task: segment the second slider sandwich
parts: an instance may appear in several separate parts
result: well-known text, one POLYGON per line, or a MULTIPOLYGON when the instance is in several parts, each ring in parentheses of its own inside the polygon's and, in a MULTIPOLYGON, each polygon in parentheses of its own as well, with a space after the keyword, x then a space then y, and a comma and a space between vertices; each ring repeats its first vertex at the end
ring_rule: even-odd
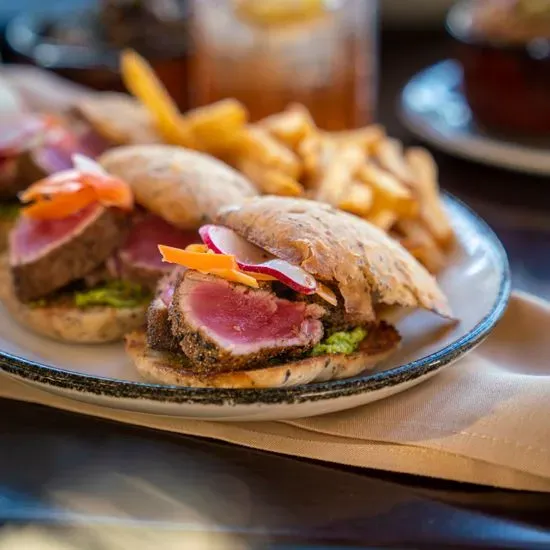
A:
POLYGON ((319 202, 279 197, 257 197, 219 211, 214 224, 200 227, 203 245, 193 245, 183 250, 159 246, 165 260, 181 266, 159 284, 156 298, 149 308, 146 333, 134 332, 127 337, 127 349, 139 371, 145 378, 166 383, 193 386, 247 387, 277 387, 353 376, 383 360, 399 345, 400 337, 395 328, 380 320, 380 312, 386 306, 427 309, 446 317, 452 315, 447 300, 433 277, 400 245, 371 224, 319 202))
POLYGON ((75 168, 57 173, 34 184, 20 196, 26 206, 10 234, 9 257, 0 271, 0 300, 16 320, 36 332, 65 342, 98 343, 120 340, 125 333, 143 325, 147 308, 158 280, 175 266, 161 262, 157 246, 159 241, 175 247, 183 247, 198 240, 197 229, 223 205, 238 202, 256 194, 254 187, 237 172, 212 157, 178 147, 158 145, 121 147, 110 150, 99 159, 99 164, 85 157, 75 156, 75 168))

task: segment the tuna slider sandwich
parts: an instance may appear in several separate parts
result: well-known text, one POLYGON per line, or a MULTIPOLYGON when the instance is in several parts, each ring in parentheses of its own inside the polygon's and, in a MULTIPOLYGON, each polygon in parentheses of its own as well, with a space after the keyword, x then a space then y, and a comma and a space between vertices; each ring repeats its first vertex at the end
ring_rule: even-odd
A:
POLYGON ((9 249, 0 284, 0 297, 5 306, 20 323, 39 333, 61 341, 88 343, 115 341, 144 324, 145 314, 158 280, 175 267, 162 262, 158 252, 158 242, 164 242, 173 247, 184 247, 198 240, 197 228, 227 201, 232 204, 255 194, 253 186, 235 171, 209 156, 176 147, 164 146, 129 146, 114 149, 101 156, 98 163, 86 157, 74 155, 74 169, 59 172, 32 185, 19 196, 25 207, 9 237, 9 249))
POLYGON ((92 157, 104 150, 103 145, 85 135, 79 135, 58 116, 20 111, 0 117, 0 247, 3 251, 7 245, 7 236, 19 214, 20 206, 17 195, 34 182, 58 171, 71 168, 71 155, 77 152, 92 157))
POLYGON ((180 249, 160 245, 159 249, 165 261, 180 265, 171 274, 161 280, 154 300, 148 310, 146 331, 136 331, 126 336, 126 348, 142 377, 154 381, 188 386, 237 388, 252 387, 280 387, 354 376, 389 356, 399 346, 400 336, 394 327, 381 320, 381 311, 388 306, 426 309, 448 318, 451 314, 447 300, 434 279, 401 245, 369 223, 325 204, 305 199, 263 196, 221 209, 214 218, 214 224, 203 225, 199 232, 204 243, 180 249))

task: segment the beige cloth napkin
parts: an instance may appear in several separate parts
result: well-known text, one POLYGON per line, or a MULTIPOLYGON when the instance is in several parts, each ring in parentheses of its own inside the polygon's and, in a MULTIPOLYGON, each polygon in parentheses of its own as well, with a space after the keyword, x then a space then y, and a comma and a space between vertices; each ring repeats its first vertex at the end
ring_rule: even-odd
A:
POLYGON ((313 418, 287 422, 231 423, 185 420, 109 409, 51 395, 2 375, 0 396, 37 403, 66 410, 136 425, 185 434, 208 437, 259 449, 343 464, 514 489, 550 492, 550 342, 547 336, 550 332, 550 304, 517 292, 512 298, 504 318, 489 338, 473 352, 433 378, 399 395, 356 409, 313 418))

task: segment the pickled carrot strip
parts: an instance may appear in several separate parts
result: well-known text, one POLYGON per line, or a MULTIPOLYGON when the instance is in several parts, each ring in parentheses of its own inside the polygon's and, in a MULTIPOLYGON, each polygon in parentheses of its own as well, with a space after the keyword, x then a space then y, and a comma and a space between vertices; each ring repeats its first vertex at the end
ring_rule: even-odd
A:
POLYGON ((132 210, 134 202, 132 190, 128 184, 122 180, 113 176, 102 176, 90 174, 82 174, 82 181, 91 187, 96 191, 99 200, 103 205, 117 207, 126 210, 132 210))
MULTIPOLYGON (((65 196, 81 192, 85 188, 92 190, 95 195, 95 199, 107 207, 112 206, 127 210, 131 210, 133 206, 133 194, 130 187, 122 180, 109 175, 104 176, 97 174, 82 173, 75 170, 67 170, 38 181, 19 194, 19 199, 23 202, 38 201, 36 202, 47 201, 49 206, 44 210, 51 214, 51 207, 60 203, 50 200, 57 195, 65 196)), ((36 212, 41 211, 37 208, 36 212)))
POLYGON ((157 245, 164 262, 177 264, 194 270, 209 272, 216 269, 221 270, 237 270, 237 264, 234 256, 230 255, 216 254, 211 254, 199 252, 193 252, 163 245, 157 245))
POLYGON ((41 200, 30 205, 22 209, 22 215, 33 219, 44 220, 58 219, 70 216, 85 207, 97 201, 97 196, 94 190, 88 187, 84 187, 79 191, 67 194, 58 194, 54 196, 49 200, 41 200))
POLYGON ((259 281, 273 281, 277 280, 275 277, 262 273, 246 271, 247 270, 242 270, 243 273, 254 278, 259 281))
POLYGON ((206 245, 202 244, 189 244, 185 249, 186 251, 198 253, 207 253, 209 249, 206 245))
POLYGON ((219 277, 229 281, 239 283, 254 288, 258 288, 259 286, 257 281, 254 277, 247 274, 241 271, 233 269, 213 269, 208 271, 208 273, 219 277))
POLYGON ((67 195, 69 194, 78 192, 87 186, 81 182, 72 180, 61 185, 53 183, 48 183, 46 182, 34 184, 18 195, 18 197, 23 203, 39 200, 59 194, 67 195))

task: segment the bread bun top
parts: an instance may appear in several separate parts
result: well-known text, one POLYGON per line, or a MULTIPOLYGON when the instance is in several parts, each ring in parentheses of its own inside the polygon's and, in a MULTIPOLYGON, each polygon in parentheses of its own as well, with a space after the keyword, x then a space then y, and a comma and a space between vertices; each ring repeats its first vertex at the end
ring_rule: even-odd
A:
POLYGON ((221 207, 231 204, 238 204, 247 198, 258 194, 255 188, 242 174, 215 158, 202 153, 176 146, 164 145, 135 145, 118 147, 105 152, 99 159, 100 164, 110 173, 126 181, 132 189, 135 196, 136 202, 181 229, 195 229, 212 218, 221 207))
POLYGON ((299 265, 319 280, 337 286, 342 294, 348 314, 359 323, 371 321, 375 318, 374 305, 381 304, 426 308, 446 317, 451 315, 450 307, 445 296, 432 275, 400 244, 374 225, 355 216, 336 209, 329 205, 312 200, 269 196, 264 196, 251 199, 241 204, 223 208, 217 214, 215 222, 232 229, 250 242, 295 265, 299 265))

